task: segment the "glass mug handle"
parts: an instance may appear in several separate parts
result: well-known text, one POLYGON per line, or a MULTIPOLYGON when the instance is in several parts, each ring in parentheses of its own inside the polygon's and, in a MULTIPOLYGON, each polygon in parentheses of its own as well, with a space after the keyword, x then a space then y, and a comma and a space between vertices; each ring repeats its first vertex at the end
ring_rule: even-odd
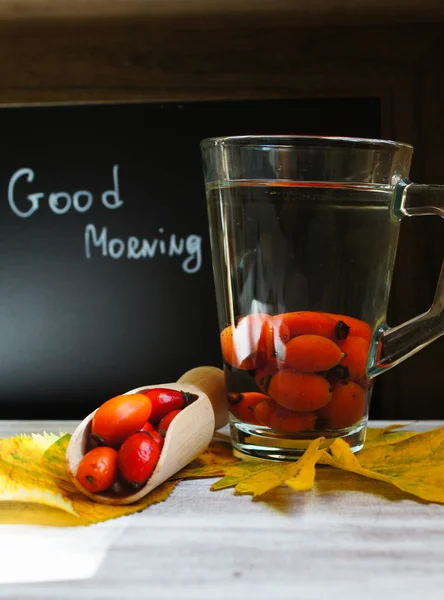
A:
MULTIPOLYGON (((382 325, 375 337, 369 359, 368 376, 373 377, 393 367, 414 354, 441 336, 444 332, 444 261, 440 273, 433 302, 429 310, 418 316, 395 327, 390 327, 386 324, 382 325)), ((404 180, 398 185, 397 196, 395 200, 395 209, 397 216, 435 215, 444 217, 444 186, 420 185, 404 180)))

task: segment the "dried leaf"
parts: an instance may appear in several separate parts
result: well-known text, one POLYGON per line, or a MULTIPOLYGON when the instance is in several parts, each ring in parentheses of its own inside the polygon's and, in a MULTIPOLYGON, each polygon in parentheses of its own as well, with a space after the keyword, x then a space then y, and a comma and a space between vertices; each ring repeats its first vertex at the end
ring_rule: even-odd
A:
POLYGON ((19 501, 44 504, 51 507, 61 509, 71 514, 75 514, 71 505, 60 492, 56 482, 46 471, 41 464, 43 453, 51 444, 56 437, 35 435, 31 437, 23 435, 0 440, 0 488, 1 492, 0 499, 4 501, 19 501))
POLYGON ((407 425, 392 425, 383 429, 371 428, 367 429, 367 431, 364 448, 367 449, 378 446, 393 444, 404 440, 416 435, 417 433, 409 431, 398 431, 399 428, 407 427, 407 425))
MULTIPOLYGON (((249 489, 253 487, 252 493, 258 495, 283 483, 297 490, 311 489, 315 472, 315 463, 328 464, 342 469, 340 460, 333 464, 331 456, 324 451, 318 450, 319 446, 311 446, 297 463, 279 463, 251 461, 247 460, 241 461, 233 456, 231 444, 222 442, 213 442, 207 450, 196 460, 177 474, 174 478, 180 479, 225 476, 211 486, 213 490, 235 487, 238 493, 250 493, 249 489), (305 477, 308 473, 308 469, 312 469, 310 476, 305 479, 300 476, 290 477, 282 479, 282 469, 291 468, 298 470, 306 460, 310 466, 301 471, 305 477)), ((393 431, 401 426, 395 426, 384 429, 368 428, 365 449, 396 444, 419 434, 406 431, 393 431)), ((352 455, 352 460, 354 456, 347 445, 344 451, 352 455)))
MULTIPOLYGON (((255 497, 260 496, 281 485, 285 484, 295 490, 304 491, 312 489, 315 475, 315 465, 323 452, 319 447, 324 438, 318 438, 311 443, 304 454, 298 461, 289 463, 285 462, 260 461, 252 460, 240 461, 236 459, 225 463, 221 462, 222 457, 227 458, 226 450, 218 449, 217 457, 219 462, 212 470, 210 466, 211 475, 204 475, 205 467, 200 468, 198 476, 212 476, 223 473, 225 476, 210 487, 213 491, 233 487, 238 494, 251 494, 255 497)), ((189 470, 188 476, 193 476, 189 470)))
MULTIPOLYGON (((18 501, 28 504, 38 504, 58 509, 68 514, 71 525, 75 517, 77 525, 86 525, 137 512, 152 504, 165 500, 174 488, 177 482, 166 482, 137 503, 126 506, 112 506, 96 503, 80 493, 71 483, 65 467, 65 454, 67 445, 70 438, 69 433, 59 438, 53 434, 27 436, 23 435, 0 440, 0 501, 18 501)), ((0 504, 0 521, 7 522, 8 516, 2 515, 2 509, 5 505, 0 504)))
POLYGON ((208 448, 196 459, 170 479, 210 478, 224 475, 228 466, 243 463, 235 457, 234 458, 230 440, 227 442, 212 442, 208 448))
POLYGON ((327 465, 393 484, 402 490, 426 500, 444 503, 444 486, 440 487, 444 477, 444 428, 421 434, 397 430, 402 426, 394 425, 383 429, 368 429, 365 448, 355 456, 343 440, 335 440, 328 450, 319 450, 324 438, 319 438, 311 443, 302 457, 296 462, 279 462, 237 459, 233 456, 231 443, 214 441, 204 453, 170 480, 133 505, 125 506, 112 506, 96 503, 81 494, 70 481, 65 466, 65 455, 70 435, 57 436, 52 434, 21 436, 0 440, 0 501, 0 522, 26 522, 26 515, 35 522, 59 525, 85 525, 137 512, 152 504, 165 500, 180 480, 188 478, 222 477, 212 485, 213 491, 233 487, 237 493, 259 496, 283 484, 297 491, 306 491, 313 487, 316 463, 327 465))
MULTIPOLYGON (((413 494, 424 500, 435 502, 444 503, 444 427, 419 434, 414 434, 406 439, 389 444, 366 447, 356 455, 351 452, 349 446, 342 440, 336 440, 326 452, 321 457, 320 463, 332 466, 393 484, 403 491, 413 494)), ((387 434, 388 437, 397 434, 387 434)))
POLYGON ((324 450, 318 450, 325 438, 319 438, 311 443, 301 458, 295 463, 294 467, 299 467, 290 478, 285 480, 286 485, 297 491, 305 491, 312 489, 315 476, 315 466, 324 452, 324 450))

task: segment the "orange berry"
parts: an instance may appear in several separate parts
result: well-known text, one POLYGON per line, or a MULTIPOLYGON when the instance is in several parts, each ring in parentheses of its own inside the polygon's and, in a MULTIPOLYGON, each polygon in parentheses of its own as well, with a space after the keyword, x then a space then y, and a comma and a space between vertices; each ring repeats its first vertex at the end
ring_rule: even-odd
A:
POLYGON ((275 411, 270 416, 268 426, 273 429, 286 432, 299 432, 313 429, 317 417, 314 412, 297 412, 286 409, 278 405, 275 411))
POLYGON ((268 390, 270 397, 283 407, 295 411, 308 412, 316 410, 320 408, 329 402, 331 395, 331 390, 329 382, 321 376, 313 374, 300 373, 291 369, 283 369, 275 374, 272 378, 268 390))
POLYGON ((238 369, 250 370, 255 368, 256 357, 252 352, 241 354, 241 349, 236 346, 234 338, 235 328, 232 326, 228 326, 221 332, 220 337, 222 354, 225 361, 232 366, 238 369))
POLYGON ((342 380, 334 388, 330 402, 317 412, 319 418, 325 419, 327 428, 335 429, 339 429, 351 426, 356 423, 364 416, 366 407, 366 396, 365 392, 360 385, 352 381, 342 380))
POLYGON ((94 438, 99 439, 102 444, 110 446, 117 447, 130 435, 141 429, 150 416, 152 407, 151 400, 141 393, 120 395, 110 399, 101 405, 96 412, 92 420, 92 424, 91 433, 94 438))
POLYGON ((245 316, 238 321, 234 335, 235 343, 237 349, 240 356, 250 356, 254 364, 254 369, 256 365, 258 353, 268 354, 272 355, 273 351, 273 335, 269 328, 270 315, 259 313, 245 316))
POLYGON ((341 351, 346 355, 340 360, 340 365, 347 368, 348 376, 351 380, 359 380, 365 377, 367 360, 369 348, 369 342, 364 338, 353 336, 349 336, 347 339, 339 343, 341 351))
POLYGON ((271 377, 281 369, 285 367, 285 363, 274 357, 269 359, 265 364, 256 368, 255 377, 255 382, 258 387, 265 393, 267 393, 268 387, 271 377))
POLYGON ((256 404, 253 408, 255 418, 258 423, 267 426, 269 426, 270 417, 276 408, 276 403, 268 397, 267 398, 256 404))
POLYGON ((244 392, 242 393, 234 393, 228 394, 229 411, 237 418, 241 421, 252 424, 260 424, 255 417, 254 407, 259 403, 270 399, 267 395, 257 392, 244 392))
POLYGON ((345 323, 350 327, 349 336, 356 336, 361 337, 365 339, 370 342, 372 333, 370 325, 364 321, 350 316, 330 313, 323 313, 330 317, 341 320, 345 323))
POLYGON ((349 328, 344 321, 332 317, 320 312, 308 311, 295 312, 285 313, 273 318, 277 319, 279 317, 288 327, 291 338, 301 335, 310 334, 319 335, 334 340, 345 339, 349 332, 349 328))
POLYGON ((329 370, 339 363, 343 355, 343 353, 336 343, 327 338, 317 335, 306 334, 308 335, 301 335, 290 340, 285 346, 283 354, 283 359, 286 364, 295 369, 305 372, 320 372, 329 370))
POLYGON ((93 449, 83 456, 79 464, 76 477, 83 487, 90 492, 96 493, 104 491, 113 485, 117 477, 117 462, 118 454, 115 449, 106 446, 102 446, 93 449))
POLYGON ((236 327, 230 326, 221 331, 221 346, 223 357, 226 362, 239 369, 250 370, 255 369, 257 365, 265 362, 275 354, 275 349, 289 339, 288 326, 274 321, 270 315, 260 313, 248 315, 239 319, 236 327))
POLYGON ((295 432, 312 429, 317 418, 315 413, 311 412, 301 412, 291 411, 284 408, 269 398, 257 404, 254 408, 255 416, 259 423, 276 430, 288 432, 295 432))
POLYGON ((262 320, 262 324, 261 331, 257 347, 258 363, 259 365, 261 360, 267 360, 275 355, 276 349, 280 349, 290 338, 288 326, 284 323, 268 315, 251 315, 245 319, 252 317, 260 317, 262 320))
POLYGON ((357 383, 365 390, 363 391, 367 391, 372 388, 373 384, 373 380, 365 377, 364 378, 357 380, 356 383, 357 383))

